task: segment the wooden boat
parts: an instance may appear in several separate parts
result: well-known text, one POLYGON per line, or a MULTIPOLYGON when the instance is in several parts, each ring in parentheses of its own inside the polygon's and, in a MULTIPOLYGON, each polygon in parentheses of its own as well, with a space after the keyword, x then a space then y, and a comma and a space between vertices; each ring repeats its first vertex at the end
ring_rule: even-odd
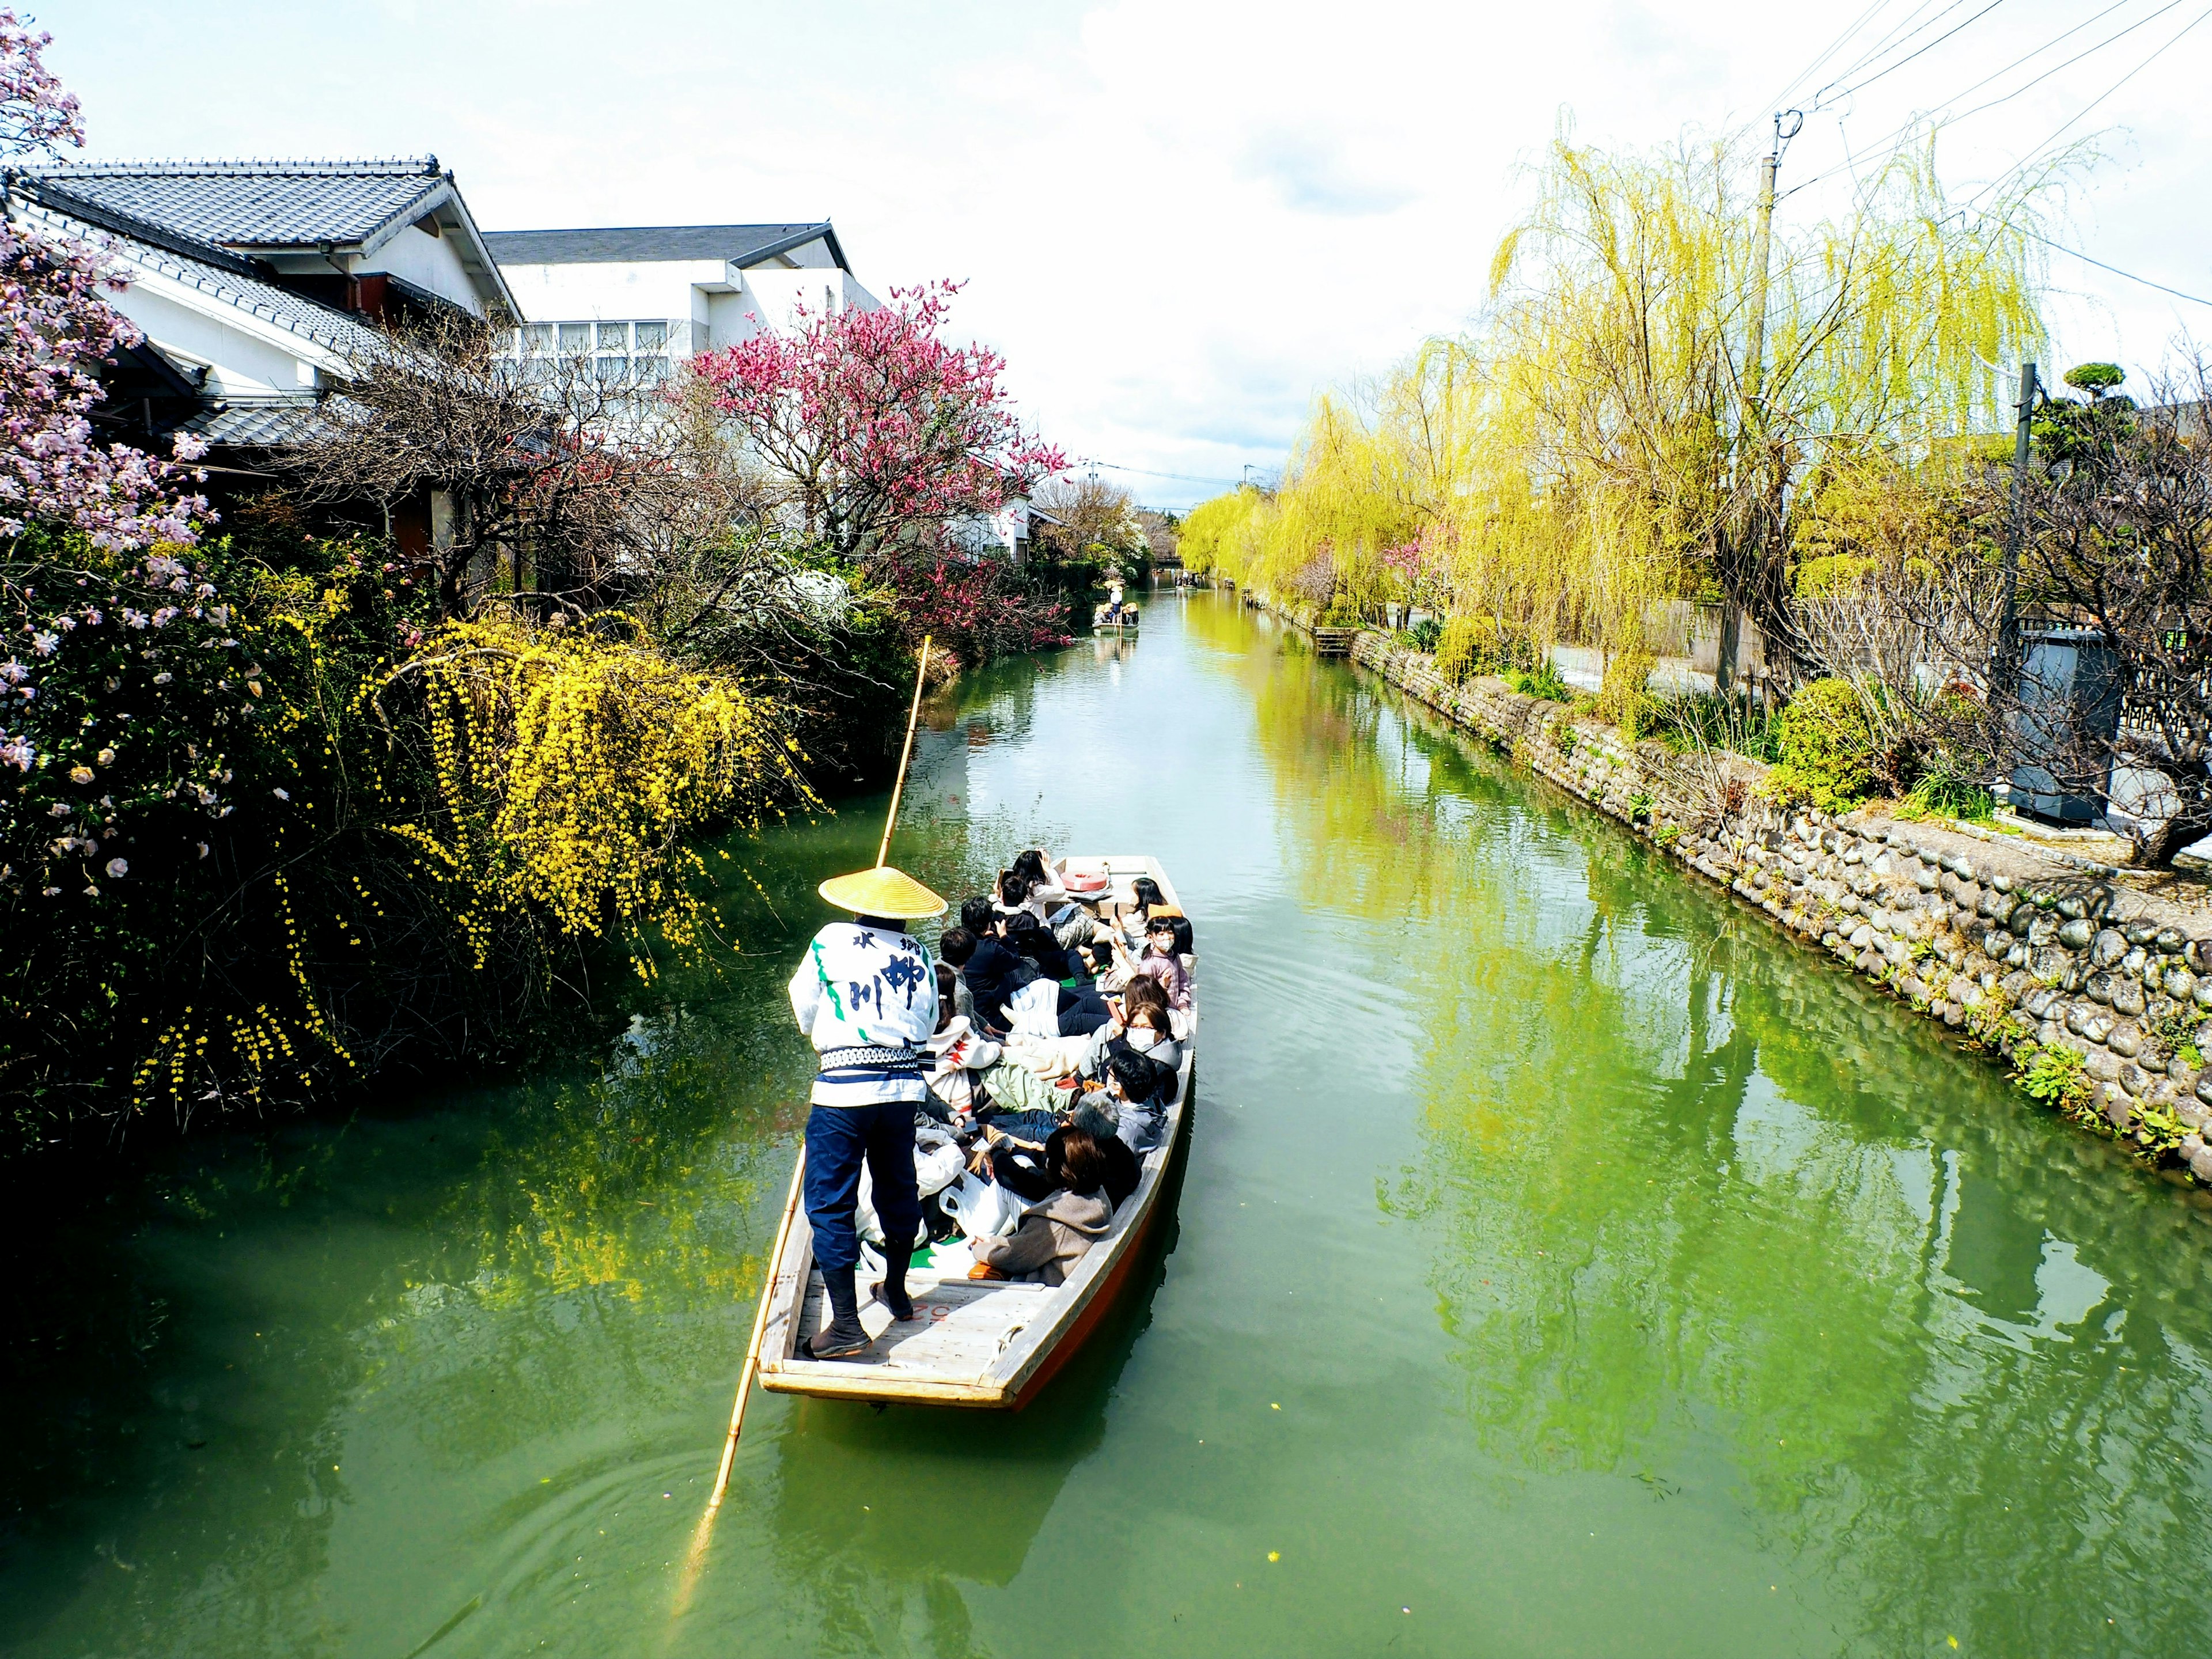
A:
MULTIPOLYGON (((759 1352, 761 1384, 770 1391, 872 1401, 905 1401, 979 1408, 1018 1409, 1034 1398, 1081 1346, 1120 1297, 1141 1281, 1136 1269, 1163 1218, 1162 1195, 1187 1147, 1196 1051, 1197 1006, 1194 994, 1176 1092, 1161 1146, 1144 1157, 1138 1188, 1117 1210, 1109 1234, 1090 1249, 1061 1286, 938 1277, 925 1267, 910 1269, 908 1283, 917 1320, 896 1325, 879 1302, 866 1300, 860 1316, 875 1344, 858 1360, 817 1362, 794 1358, 797 1340, 826 1328, 830 1317, 822 1279, 813 1266, 811 1229, 802 1206, 795 1206, 768 1282, 769 1302, 759 1352)), ((1164 871, 1149 857, 1066 858, 1064 873, 1098 872, 1109 877, 1108 895, 1131 902, 1134 878, 1150 875, 1172 905, 1181 903, 1164 871)))
POLYGON ((1093 631, 1098 634, 1133 635, 1139 633, 1139 621, 1138 611, 1133 607, 1125 607, 1117 620, 1107 620, 1106 607, 1101 605, 1094 609, 1093 631))

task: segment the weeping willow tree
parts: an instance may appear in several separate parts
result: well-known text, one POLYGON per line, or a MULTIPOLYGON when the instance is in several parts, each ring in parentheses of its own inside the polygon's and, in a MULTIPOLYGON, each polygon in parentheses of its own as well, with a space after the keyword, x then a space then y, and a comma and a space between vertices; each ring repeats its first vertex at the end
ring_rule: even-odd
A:
POLYGON ((1464 337, 1429 341, 1382 380, 1319 398, 1274 496, 1239 495, 1193 514, 1211 532, 1200 557, 1257 586, 1367 607, 1425 590, 1450 609, 1489 616, 1535 636, 1638 650, 1654 600, 1723 596, 1754 617, 1775 656, 1804 665, 1814 654, 1796 612, 1794 579, 1805 531, 1830 479, 1919 466, 1943 440, 2002 424, 2002 366, 2037 350, 2045 269, 2037 229, 2057 172, 2021 182, 1971 215, 1953 205, 1937 177, 1932 142, 1899 154, 1865 180, 1842 216, 1793 227, 1779 214, 1765 302, 1764 351, 1754 370, 1756 163, 1739 140, 1618 154, 1577 145, 1563 132, 1536 171, 1534 206, 1496 250, 1484 312, 1464 337))

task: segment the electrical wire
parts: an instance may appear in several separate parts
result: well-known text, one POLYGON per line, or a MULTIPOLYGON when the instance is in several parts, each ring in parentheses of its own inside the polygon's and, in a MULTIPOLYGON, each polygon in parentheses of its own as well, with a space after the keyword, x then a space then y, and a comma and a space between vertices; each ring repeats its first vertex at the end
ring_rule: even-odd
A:
POLYGON ((2033 159, 2092 112, 2212 15, 2212 7, 2208 7, 2145 58, 2020 158, 2014 164, 1968 198, 1966 205, 1971 206, 2009 177, 2025 168, 2033 159))
POLYGON ((1887 8, 1892 0, 1872 0, 1872 3, 1828 46, 1766 102, 1771 106, 1778 107, 1810 78, 1877 14, 1887 8))
POLYGON ((1918 23, 1917 27, 1911 27, 1936 0, 1922 0, 1891 27, 1889 31, 1838 73, 1828 85, 1850 79, 1897 45, 1947 15, 1966 0, 1953 0, 1933 17, 1918 23))
MULTIPOLYGON (((1990 0, 1989 3, 1949 30, 1907 55, 1844 88, 1837 94, 1838 100, 1848 96, 1882 78, 1953 38, 2002 3, 2005 0, 1990 0)), ((1819 111, 1830 88, 1823 88, 1814 100, 1814 109, 1819 111)), ((1957 8, 1955 4, 1923 27, 1928 27, 1957 8)))
MULTIPOLYGON (((2012 100, 2060 71, 2091 56, 2183 3, 2185 0, 2167 0, 2165 4, 2005 94, 1936 123, 1936 127, 1947 127, 2012 100)), ((2132 2, 2115 0, 2113 3, 1942 101, 1945 106, 1975 93, 2132 2)), ((1859 156, 1882 149, 1923 126, 1925 117, 1916 117, 1858 152, 1859 156)), ((1784 198, 1856 168, 1856 155, 1839 165, 1810 177, 1783 193, 1784 198)))
POLYGON ((1094 459, 1085 459, 1075 462, 1074 465, 1087 466, 1146 477, 1180 481, 1234 485, 1241 483, 1240 479, 1148 471, 1094 459))
POLYGON ((2023 234, 2084 262, 2125 279, 2194 303, 2212 307, 2212 300, 2192 295, 2112 265, 2023 227, 2014 227, 2023 234))

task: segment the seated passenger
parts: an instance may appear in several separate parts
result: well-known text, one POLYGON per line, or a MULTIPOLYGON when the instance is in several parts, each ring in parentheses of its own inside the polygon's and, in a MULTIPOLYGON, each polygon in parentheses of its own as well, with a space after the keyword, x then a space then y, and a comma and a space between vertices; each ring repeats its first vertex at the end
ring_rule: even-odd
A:
POLYGON ((1030 896, 1045 907, 1045 920, 1049 922, 1055 908, 1070 903, 1072 896, 1060 882, 1047 855, 1041 849, 1028 849, 1018 854, 1011 866, 1011 872, 1030 883, 1030 896))
POLYGON ((1150 921, 1143 956, 1131 959, 1123 952, 1121 962, 1133 981, 1139 975, 1158 980, 1172 1009, 1188 1012, 1191 1006, 1189 975, 1176 950, 1176 937, 1171 917, 1158 916, 1150 921))
POLYGON ((1163 1075, 1159 1068, 1142 1054, 1126 1053, 1116 1055, 1109 1066, 1107 1091, 1115 1111, 1117 1136, 1135 1155, 1146 1153, 1160 1146, 1166 1127, 1166 1093, 1175 1086, 1173 1074, 1163 1075))
POLYGON ((936 1032, 927 1041, 924 1068, 933 1099, 921 1108, 933 1117, 963 1130, 991 1101, 981 1082, 981 1073, 1001 1064, 1001 1046, 975 1032, 969 1018, 955 1012, 954 988, 958 977, 945 963, 935 963, 939 989, 939 1019, 936 1032))
POLYGON ((1028 1206, 1013 1233, 971 1242, 976 1263, 969 1277, 981 1279, 1011 1279, 1058 1286, 1093 1244, 1109 1232, 1114 1212, 1103 1189, 1108 1171, 1107 1158, 1090 1133, 1073 1127, 1055 1130, 1044 1148, 1043 1164, 1059 1189, 1028 1206))
POLYGON ((994 939, 979 939, 964 927, 947 930, 939 941, 940 957, 960 971, 974 1000, 978 1021, 986 1035, 1001 1037, 1015 1031, 1041 1036, 1086 1036, 1109 1020, 1110 1012, 1097 992, 1088 988, 1079 994, 1043 977, 1036 967, 994 939))
POLYGON ((1008 948, 1033 963, 1044 976, 1075 989, 1088 982, 1088 965, 1079 952, 1064 950, 1050 933, 1027 910, 1018 910, 1004 918, 1004 937, 1008 948))
MULTIPOLYGON (((1103 1080, 1114 1055, 1132 1052, 1145 1058, 1161 1071, 1163 1097, 1171 1101, 1182 1055, 1180 1044, 1172 1035, 1170 1018, 1164 1002, 1158 1006, 1144 998, 1128 1010, 1125 1022, 1118 1019, 1094 1034, 1079 1068, 1084 1078, 1103 1080)), ((1134 983, 1157 988, 1158 981, 1146 977, 1134 983)))
POLYGON ((1118 1121, 1106 1104, 1092 1097, 1079 1103, 1070 1117, 1071 1124, 1090 1133, 1108 1160, 1103 1186, 1109 1205, 1116 1211, 1135 1192, 1141 1180, 1141 1165, 1136 1155, 1118 1135, 1118 1121))
POLYGON ((1027 915, 1041 927, 1046 924, 1046 913, 1042 902, 1034 896, 1032 882, 1013 870, 1001 873, 994 907, 994 912, 1001 920, 1009 920, 1017 915, 1027 915))
POLYGON ((998 936, 1001 919, 994 901, 987 896, 977 896, 963 900, 960 907, 960 925, 980 939, 998 936))
POLYGON ((996 908, 1003 913, 1013 908, 1025 908, 1036 916, 1061 947, 1071 949, 1089 944, 1101 926, 1061 884, 1040 851, 1031 849, 1018 855, 1006 877, 1002 877, 1000 898, 996 908), (1018 896, 1009 896, 1008 878, 1020 884, 1018 896))

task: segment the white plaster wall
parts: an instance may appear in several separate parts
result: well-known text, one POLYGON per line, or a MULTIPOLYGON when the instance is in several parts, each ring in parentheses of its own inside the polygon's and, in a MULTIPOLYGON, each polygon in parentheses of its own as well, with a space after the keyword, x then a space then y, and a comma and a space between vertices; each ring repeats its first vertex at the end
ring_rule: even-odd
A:
POLYGON ((483 314, 483 301, 449 240, 433 236, 410 226, 355 267, 356 275, 386 272, 459 304, 478 316, 483 314))
MULTIPOLYGON (((880 302, 845 270, 833 266, 829 269, 761 267, 743 271, 744 288, 743 310, 757 313, 763 325, 781 330, 791 326, 797 307, 802 304, 814 315, 854 308, 870 310, 880 308, 880 302)), ((718 330, 716 343, 722 343, 718 330)))
POLYGON ((655 262, 613 262, 556 264, 503 264, 501 269, 526 319, 533 321, 659 319, 708 320, 696 287, 725 285, 729 280, 726 264, 718 259, 655 262))
POLYGON ((313 384, 312 359, 325 355, 303 340, 297 353, 276 342, 229 325, 161 292, 152 281, 137 280, 110 301, 159 347, 175 351, 183 358, 213 364, 209 389, 218 395, 296 392, 313 384))

